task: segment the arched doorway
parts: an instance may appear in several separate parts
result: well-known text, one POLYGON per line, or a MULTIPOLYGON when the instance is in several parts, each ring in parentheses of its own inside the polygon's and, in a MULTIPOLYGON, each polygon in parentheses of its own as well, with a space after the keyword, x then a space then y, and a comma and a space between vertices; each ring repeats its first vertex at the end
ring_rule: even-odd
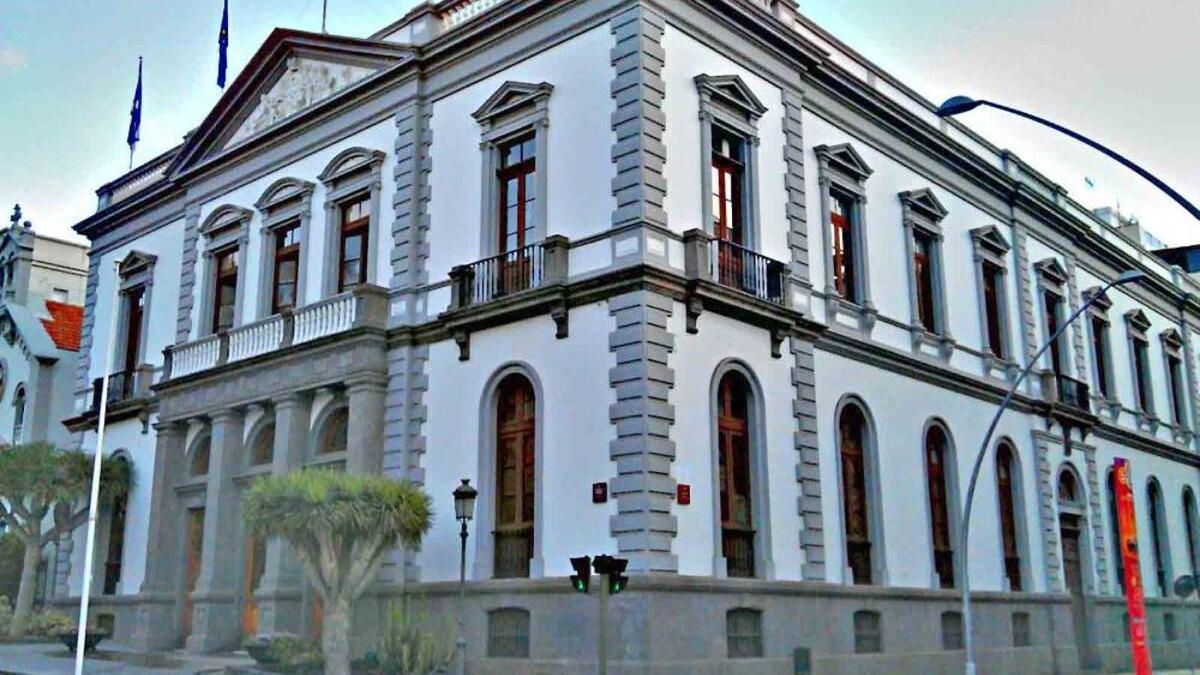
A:
POLYGON ((722 377, 718 386, 716 407, 717 421, 718 483, 722 554, 725 560, 727 575, 733 577, 752 577, 756 576, 755 557, 755 521, 750 448, 751 439, 750 410, 750 385, 740 372, 730 371, 722 377))
POLYGON ((1089 646, 1091 642, 1089 633, 1086 596, 1088 590, 1086 534, 1087 521, 1086 500, 1080 480, 1072 468, 1065 467, 1059 472, 1056 490, 1059 516, 1059 530, 1061 545, 1064 588, 1071 597, 1072 620, 1075 641, 1081 665, 1088 665, 1095 660, 1091 658, 1089 646))

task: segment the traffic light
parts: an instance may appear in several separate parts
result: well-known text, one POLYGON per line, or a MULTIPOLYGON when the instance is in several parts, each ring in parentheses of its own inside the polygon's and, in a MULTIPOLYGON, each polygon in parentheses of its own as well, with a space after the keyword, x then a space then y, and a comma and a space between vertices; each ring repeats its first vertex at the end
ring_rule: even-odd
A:
POLYGON ((576 573, 571 576, 571 581, 575 590, 582 593, 587 594, 589 590, 592 560, 589 556, 571 558, 571 564, 576 573))
POLYGON ((628 563, 628 559, 617 558, 613 558, 608 576, 609 592, 611 596, 621 592, 628 583, 628 577, 623 575, 628 563))

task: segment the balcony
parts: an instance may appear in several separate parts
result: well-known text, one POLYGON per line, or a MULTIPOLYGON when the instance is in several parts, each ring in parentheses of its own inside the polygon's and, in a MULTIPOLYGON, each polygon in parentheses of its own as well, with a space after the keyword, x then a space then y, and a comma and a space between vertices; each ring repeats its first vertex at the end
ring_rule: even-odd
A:
POLYGON ((1041 385, 1043 397, 1049 408, 1047 415, 1056 420, 1066 428, 1074 428, 1081 429, 1085 436, 1098 422, 1098 418, 1092 413, 1089 386, 1084 382, 1051 370, 1044 370, 1041 374, 1041 385))
POLYGON ((387 291, 381 287, 368 285, 320 301, 223 332, 164 349, 164 368, 163 381, 181 378, 223 366, 245 361, 362 327, 386 328, 388 317, 387 291))
POLYGON ((569 241, 563 236, 551 236, 541 242, 486 258, 469 264, 457 266, 450 271, 451 291, 450 312, 486 304, 564 281, 567 277, 569 241))
MULTIPOLYGON (((125 370, 113 373, 109 377, 107 402, 110 409, 125 403, 149 398, 153 375, 153 368, 146 363, 133 370, 125 370)), ((94 379, 92 385, 90 406, 86 412, 98 415, 101 406, 104 377, 94 379)))
POLYGON ((685 265, 685 272, 689 279, 712 283, 767 303, 785 307, 789 305, 787 293, 788 265, 733 242, 714 238, 703 230, 693 229, 683 234, 685 265))

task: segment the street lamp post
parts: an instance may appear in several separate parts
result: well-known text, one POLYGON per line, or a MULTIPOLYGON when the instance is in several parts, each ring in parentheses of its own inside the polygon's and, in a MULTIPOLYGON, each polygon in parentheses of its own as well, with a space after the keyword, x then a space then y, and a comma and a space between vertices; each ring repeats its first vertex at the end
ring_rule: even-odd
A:
POLYGON ((961 601, 964 626, 964 645, 966 658, 965 675, 976 675, 974 659, 970 605, 969 561, 969 526, 974 496, 980 471, 993 435, 1002 415, 1010 404, 1020 385, 1050 347, 1081 314, 1112 287, 1137 281, 1145 277, 1145 273, 1135 270, 1129 270, 1120 274, 1080 305, 1037 352, 1012 383, 987 429, 973 466, 960 523, 958 547, 962 554, 962 584, 961 601))
POLYGON ((965 96, 954 96, 947 100, 937 109, 936 114, 941 117, 950 117, 967 112, 981 106, 987 106, 1025 118, 1058 131, 1095 149, 1133 171, 1169 196, 1191 214, 1195 219, 1200 220, 1200 210, 1175 190, 1148 171, 1122 155, 1083 135, 1046 119, 1014 108, 990 101, 973 99, 965 96))
POLYGON ((458 675, 465 675, 465 650, 466 644, 464 626, 465 580, 466 549, 468 536, 468 522, 472 520, 477 494, 477 490, 470 485, 469 480, 464 478, 461 483, 453 492, 456 519, 460 522, 460 539, 461 543, 460 554, 460 578, 457 613, 457 638, 456 643, 457 671, 458 675))

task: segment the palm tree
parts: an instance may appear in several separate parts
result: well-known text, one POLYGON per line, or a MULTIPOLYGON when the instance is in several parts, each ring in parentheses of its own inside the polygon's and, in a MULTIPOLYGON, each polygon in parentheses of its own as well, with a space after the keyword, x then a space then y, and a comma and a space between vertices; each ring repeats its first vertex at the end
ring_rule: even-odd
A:
MULTIPOLYGON (((23 560, 19 588, 9 633, 11 637, 23 637, 32 610, 37 569, 43 547, 86 523, 88 515, 87 497, 89 493, 93 458, 86 453, 60 450, 49 444, 39 442, 0 448, 0 523, 7 525, 24 546, 23 560)), ((129 492, 131 477, 128 462, 107 458, 102 463, 100 500, 104 505, 129 492)))
POLYGON ((411 548, 417 548, 432 522, 431 498, 415 485, 393 481, 383 476, 350 474, 326 470, 304 470, 257 480, 245 494, 243 514, 248 531, 255 536, 280 536, 292 545, 310 583, 324 603, 324 616, 321 639, 326 675, 348 675, 350 671, 349 639, 352 603, 370 587, 387 553, 398 541, 411 548))

